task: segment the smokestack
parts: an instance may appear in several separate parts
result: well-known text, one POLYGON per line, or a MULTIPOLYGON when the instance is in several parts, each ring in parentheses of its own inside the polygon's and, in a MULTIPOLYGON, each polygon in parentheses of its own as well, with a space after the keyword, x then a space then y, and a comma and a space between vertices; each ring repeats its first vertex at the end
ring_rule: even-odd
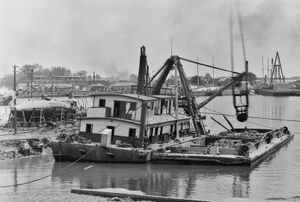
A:
POLYGON ((141 50, 140 60, 139 69, 138 80, 137 89, 137 93, 140 94, 145 94, 145 85, 146 77, 147 63, 146 53, 145 55, 146 48, 143 45, 140 50, 141 50))

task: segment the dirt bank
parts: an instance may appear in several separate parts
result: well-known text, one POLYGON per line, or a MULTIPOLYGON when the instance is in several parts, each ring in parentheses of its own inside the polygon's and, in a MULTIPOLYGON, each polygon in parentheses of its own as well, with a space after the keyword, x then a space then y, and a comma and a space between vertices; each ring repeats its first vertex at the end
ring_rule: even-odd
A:
POLYGON ((9 159, 20 158, 26 156, 38 155, 42 153, 43 151, 43 145, 44 140, 34 139, 30 139, 32 140, 10 140, 0 141, 0 160, 5 160, 9 159))
POLYGON ((49 127, 33 128, 18 128, 17 133, 18 134, 14 134, 12 128, 8 128, 0 127, 0 160, 3 160, 23 157, 26 156, 38 155, 42 153, 44 149, 49 147, 49 142, 50 144, 51 139, 56 139, 59 135, 63 133, 68 135, 76 133, 79 129, 78 125, 68 124, 63 124, 59 126, 50 128, 49 127))

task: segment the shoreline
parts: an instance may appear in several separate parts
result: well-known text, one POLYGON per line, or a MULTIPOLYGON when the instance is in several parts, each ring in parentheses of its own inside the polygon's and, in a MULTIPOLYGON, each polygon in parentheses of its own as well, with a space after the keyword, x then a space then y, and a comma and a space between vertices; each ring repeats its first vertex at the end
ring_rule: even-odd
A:
POLYGON ((15 159, 31 156, 35 156, 43 154, 43 151, 48 149, 50 145, 50 141, 57 138, 61 133, 65 133, 70 134, 74 133, 78 130, 77 125, 67 124, 65 125, 61 125, 57 127, 51 128, 44 127, 38 128, 23 128, 19 127, 17 130, 17 134, 13 133, 12 129, 4 128, 0 128, 0 161, 15 159))

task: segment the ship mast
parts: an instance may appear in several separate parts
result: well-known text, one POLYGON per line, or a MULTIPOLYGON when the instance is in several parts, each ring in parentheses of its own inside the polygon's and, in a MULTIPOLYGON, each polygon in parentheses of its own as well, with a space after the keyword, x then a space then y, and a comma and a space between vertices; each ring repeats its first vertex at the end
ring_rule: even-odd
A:
POLYGON ((276 52, 276 56, 274 62, 274 64, 272 61, 273 66, 272 64, 273 68, 271 74, 270 86, 273 86, 274 82, 274 80, 280 81, 278 82, 281 83, 285 83, 285 78, 283 74, 281 63, 278 51, 276 52))
POLYGON ((175 124, 176 124, 175 126, 176 138, 179 138, 179 134, 178 121, 177 123, 178 117, 178 85, 177 78, 178 74, 177 76, 178 73, 177 66, 175 66, 175 117, 176 121, 175 124))

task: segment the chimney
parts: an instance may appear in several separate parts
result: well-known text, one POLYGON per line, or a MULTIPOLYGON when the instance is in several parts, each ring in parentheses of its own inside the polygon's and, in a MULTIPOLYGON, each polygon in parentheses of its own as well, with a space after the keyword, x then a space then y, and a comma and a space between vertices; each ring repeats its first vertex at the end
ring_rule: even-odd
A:
POLYGON ((138 77, 137 92, 139 94, 145 94, 145 85, 146 77, 147 61, 146 55, 145 53, 146 49, 143 45, 140 50, 141 50, 140 60, 139 69, 138 77))

